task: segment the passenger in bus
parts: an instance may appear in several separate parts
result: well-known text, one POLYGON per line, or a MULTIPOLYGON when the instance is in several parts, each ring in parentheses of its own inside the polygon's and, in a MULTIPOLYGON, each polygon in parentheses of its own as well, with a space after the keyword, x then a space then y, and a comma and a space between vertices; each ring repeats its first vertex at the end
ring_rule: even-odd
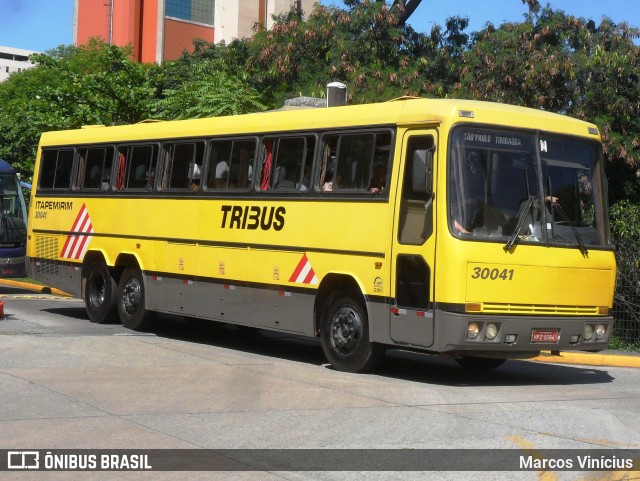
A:
POLYGON ((141 164, 136 167, 134 174, 133 184, 128 186, 131 188, 145 188, 148 183, 147 176, 148 178, 147 171, 147 167, 145 164, 141 164))
POLYGON ((189 175, 191 179, 190 191, 199 191, 200 189, 201 170, 199 164, 193 164, 190 169, 189 175))
POLYGON ((277 166, 274 172, 274 187, 278 189, 295 189, 295 181, 289 178, 293 174, 289 174, 284 166, 277 166))
POLYGON ((332 178, 334 174, 330 171, 325 178, 325 183, 323 184, 322 191, 331 191, 335 188, 339 189, 342 184, 342 180, 343 176, 340 170, 337 170, 335 177, 335 186, 332 178))
POLYGON ((249 184, 252 178, 252 174, 251 155, 249 150, 244 147, 240 147, 237 157, 234 155, 231 161, 231 168, 226 161, 221 161, 216 165, 215 174, 215 188, 246 188, 249 184))
POLYGON ((382 162, 377 162, 374 166, 372 179, 368 190, 372 193, 379 193, 383 192, 386 186, 387 176, 387 169, 386 165, 382 162))
POLYGON ((226 188, 227 184, 229 169, 227 162, 223 161, 219 161, 215 168, 215 188, 226 188))

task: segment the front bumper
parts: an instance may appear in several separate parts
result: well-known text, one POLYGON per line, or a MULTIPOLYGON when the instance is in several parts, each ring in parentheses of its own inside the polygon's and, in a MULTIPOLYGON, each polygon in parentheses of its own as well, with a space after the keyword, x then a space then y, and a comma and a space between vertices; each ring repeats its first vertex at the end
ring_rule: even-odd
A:
POLYGON ((522 358, 531 357, 544 350, 557 351, 599 351, 607 348, 613 329, 613 318, 609 316, 519 316, 485 315, 455 313, 438 310, 435 314, 435 324, 437 344, 436 348, 437 352, 445 352, 479 356, 511 358, 522 358), (557 340, 545 342, 544 335, 540 336, 542 340, 534 341, 533 332, 542 333, 557 333, 557 340), (474 338, 469 337, 469 326, 474 323, 478 325, 478 335, 474 338), (598 326, 605 326, 605 332, 599 336, 596 332, 598 326), (588 339, 590 328, 593 333, 588 339), (495 337, 489 338, 494 334, 490 331, 496 332, 495 337))

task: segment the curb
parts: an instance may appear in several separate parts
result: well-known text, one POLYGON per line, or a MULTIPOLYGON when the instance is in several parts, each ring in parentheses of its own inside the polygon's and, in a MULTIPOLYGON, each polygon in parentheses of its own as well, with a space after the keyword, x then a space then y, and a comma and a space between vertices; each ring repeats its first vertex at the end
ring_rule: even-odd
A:
MULTIPOLYGON (((607 367, 617 367, 640 368, 640 354, 621 355, 615 354, 608 354, 577 352, 562 352, 557 355, 547 351, 543 351, 539 356, 527 359, 529 361, 548 363, 588 365, 607 367)), ((0 279, 0 285, 22 288, 28 290, 39 292, 49 292, 52 294, 69 297, 73 297, 70 294, 55 288, 31 283, 6 279, 0 279)))
POLYGON ((578 352, 562 352, 558 355, 554 355, 547 351, 540 354, 541 355, 527 360, 531 361, 549 363, 588 365, 608 367, 619 367, 640 368, 640 356, 636 353, 625 355, 578 352))
POLYGON ((69 297, 73 297, 72 295, 61 290, 43 285, 26 282, 7 279, 0 279, 0 285, 15 287, 37 292, 44 293, 49 293, 62 296, 69 297))

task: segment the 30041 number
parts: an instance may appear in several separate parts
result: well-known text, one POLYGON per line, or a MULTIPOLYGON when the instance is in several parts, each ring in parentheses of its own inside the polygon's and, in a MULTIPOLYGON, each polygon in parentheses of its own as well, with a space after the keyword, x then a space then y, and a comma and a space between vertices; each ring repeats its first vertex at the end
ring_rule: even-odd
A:
POLYGON ((509 281, 513 280, 515 270, 511 269, 485 268, 475 267, 471 276, 472 279, 493 280, 502 280, 509 281))

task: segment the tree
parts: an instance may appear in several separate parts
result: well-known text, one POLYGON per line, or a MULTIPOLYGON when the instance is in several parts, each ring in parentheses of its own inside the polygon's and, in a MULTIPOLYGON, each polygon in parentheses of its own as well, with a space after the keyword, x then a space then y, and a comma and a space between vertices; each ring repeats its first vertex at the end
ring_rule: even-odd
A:
POLYGON ((452 68, 449 54, 463 48, 469 38, 459 30, 450 32, 449 27, 466 27, 466 19, 453 20, 444 32, 438 26, 429 36, 415 32, 411 27, 401 23, 397 9, 389 9, 385 2, 372 0, 346 0, 346 9, 329 8, 318 5, 306 18, 301 18, 293 11, 277 16, 272 30, 257 32, 255 36, 245 42, 247 57, 246 69, 251 83, 263 93, 263 102, 278 108, 286 98, 302 95, 323 96, 327 82, 338 80, 346 83, 350 88, 353 103, 360 103, 407 95, 446 95, 459 69, 452 68))
POLYGON ((528 13, 527 20, 529 23, 533 23, 534 17, 539 11, 541 6, 539 0, 522 0, 523 4, 528 6, 529 11, 528 13))
POLYGON ((395 0, 391 9, 395 8, 399 10, 398 16, 400 24, 403 26, 415 11, 420 4, 422 0, 395 0))
POLYGON ((162 92, 163 98, 154 103, 155 117, 169 120, 233 115, 252 112, 262 111, 267 108, 259 102, 259 93, 247 84, 245 80, 239 77, 231 76, 222 69, 219 61, 211 60, 203 60, 192 65, 187 77, 174 88, 167 88, 162 92))
POLYGON ((137 122, 150 116, 150 106, 155 90, 152 79, 157 67, 135 63, 129 57, 129 50, 107 45, 94 39, 88 45, 80 47, 62 47, 44 54, 35 55, 33 59, 38 65, 21 73, 13 75, 0 86, 0 103, 3 107, 0 113, 0 155, 28 177, 32 174, 38 140, 42 132, 79 127, 88 124, 102 124, 111 125, 137 122))

